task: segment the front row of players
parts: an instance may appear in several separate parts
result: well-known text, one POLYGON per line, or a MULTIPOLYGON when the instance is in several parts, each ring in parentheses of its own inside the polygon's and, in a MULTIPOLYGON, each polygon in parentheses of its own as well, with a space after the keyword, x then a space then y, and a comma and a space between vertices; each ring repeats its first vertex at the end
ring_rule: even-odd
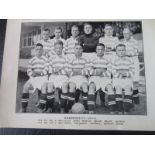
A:
POLYGON ((104 54, 105 48, 104 44, 99 43, 96 48, 97 56, 91 62, 82 57, 83 49, 82 45, 78 44, 75 47, 75 58, 71 62, 67 62, 65 56, 62 56, 63 44, 60 40, 54 44, 56 55, 53 57, 49 58, 49 60, 43 56, 43 45, 38 43, 36 46, 36 55, 30 60, 29 65, 27 72, 29 77, 30 77, 24 86, 23 91, 21 107, 22 107, 22 112, 26 112, 27 110, 29 98, 29 91, 34 92, 37 88, 39 93, 38 92, 39 99, 37 105, 38 112, 45 112, 49 113, 54 112, 55 107, 59 107, 61 113, 77 113, 78 107, 74 104, 78 102, 80 96, 82 96, 82 103, 85 110, 79 111, 79 113, 93 113, 95 109, 96 105, 96 99, 98 91, 103 105, 108 108, 111 114, 115 114, 116 112, 120 114, 125 114, 129 112, 134 106, 134 99, 138 104, 138 96, 133 98, 133 85, 134 67, 133 63, 130 59, 126 57, 126 48, 124 44, 117 45, 116 50, 116 57, 114 61, 110 62, 105 58, 104 54), (57 89, 59 102, 55 105, 55 93, 57 89), (72 109, 76 107, 77 109, 72 109))

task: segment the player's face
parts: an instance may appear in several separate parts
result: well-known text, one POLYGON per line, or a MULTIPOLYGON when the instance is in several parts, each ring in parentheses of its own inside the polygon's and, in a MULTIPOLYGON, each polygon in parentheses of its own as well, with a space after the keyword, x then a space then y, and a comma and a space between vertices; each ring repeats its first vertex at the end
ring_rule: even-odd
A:
POLYGON ((79 34, 79 29, 76 27, 72 27, 71 32, 71 33, 73 37, 77 37, 79 34))
POLYGON ((75 48, 75 56, 77 57, 81 57, 82 55, 83 49, 80 45, 76 45, 75 48))
POLYGON ((56 39, 57 38, 60 38, 62 34, 62 31, 60 29, 56 29, 54 34, 55 34, 56 39))
POLYGON ((113 34, 113 28, 110 26, 106 26, 104 30, 106 36, 112 36, 113 34))
POLYGON ((104 54, 105 48, 102 46, 97 46, 96 48, 97 56, 102 57, 104 54))
POLYGON ((131 37, 131 32, 128 30, 124 30, 123 33, 124 39, 129 40, 131 37))
POLYGON ((92 26, 90 25, 85 25, 84 28, 84 33, 87 34, 91 34, 93 29, 92 30, 92 26))
POLYGON ((63 46, 60 44, 56 44, 55 47, 55 51, 57 55, 62 55, 63 46))
POLYGON ((118 46, 116 50, 117 55, 120 57, 124 57, 126 52, 126 50, 125 46, 118 46))
POLYGON ((48 40, 49 38, 49 31, 43 31, 42 35, 43 39, 44 40, 48 40))
POLYGON ((35 50, 36 51, 36 55, 37 57, 41 57, 43 53, 43 48, 41 46, 37 46, 35 50))

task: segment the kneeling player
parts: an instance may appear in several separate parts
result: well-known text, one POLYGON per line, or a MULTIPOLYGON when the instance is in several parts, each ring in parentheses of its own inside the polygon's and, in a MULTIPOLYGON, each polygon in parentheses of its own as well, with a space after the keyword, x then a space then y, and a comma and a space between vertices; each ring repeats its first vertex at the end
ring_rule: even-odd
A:
POLYGON ((56 108, 53 106, 54 104, 55 99, 54 94, 56 88, 61 91, 58 91, 58 98, 60 99, 61 105, 61 112, 63 113, 67 103, 68 93, 68 80, 66 66, 67 62, 65 57, 62 54, 63 47, 63 43, 62 41, 58 41, 54 44, 54 48, 55 50, 56 56, 51 58, 50 60, 49 73, 51 73, 51 75, 49 77, 49 81, 47 87, 47 102, 48 108, 47 112, 52 112, 52 108, 56 108))
POLYGON ((92 68, 90 72, 91 77, 89 79, 89 85, 88 102, 88 106, 90 111, 94 111, 93 110, 95 106, 96 97, 95 96, 95 92, 99 91, 100 93, 100 97, 103 102, 105 102, 105 92, 108 96, 108 106, 111 107, 111 105, 115 104, 114 100, 115 101, 113 89, 111 85, 111 79, 110 64, 107 59, 104 58, 105 46, 104 44, 99 43, 96 48, 97 55, 97 59, 96 57, 91 63, 91 66, 92 68))
POLYGON ((116 46, 116 51, 118 58, 114 61, 113 68, 113 84, 116 91, 116 95, 115 97, 117 105, 118 110, 121 114, 123 111, 126 115, 128 113, 133 106, 132 100, 133 86, 133 70, 134 68, 133 63, 130 59, 125 56, 126 52, 126 48, 124 44, 120 44, 116 46))
POLYGON ((38 107, 40 110, 40 112, 44 112, 43 111, 45 107, 46 101, 46 93, 44 89, 44 85, 47 81, 47 80, 48 62, 46 57, 42 55, 43 53, 43 45, 39 43, 37 44, 36 45, 36 56, 35 56, 29 61, 29 65, 28 68, 27 73, 29 77, 29 79, 25 84, 23 89, 22 102, 22 112, 26 112, 27 111, 27 107, 29 98, 29 91, 33 92, 37 89, 41 90, 40 98, 39 102, 38 107))
POLYGON ((83 49, 82 45, 78 44, 76 45, 75 46, 75 57, 72 61, 71 63, 72 71, 71 76, 69 80, 69 97, 68 99, 72 105, 74 104, 75 100, 75 93, 77 89, 81 90, 82 92, 83 103, 85 107, 86 111, 88 109, 87 105, 88 91, 88 80, 86 76, 88 73, 87 69, 88 61, 84 58, 82 57, 83 49))

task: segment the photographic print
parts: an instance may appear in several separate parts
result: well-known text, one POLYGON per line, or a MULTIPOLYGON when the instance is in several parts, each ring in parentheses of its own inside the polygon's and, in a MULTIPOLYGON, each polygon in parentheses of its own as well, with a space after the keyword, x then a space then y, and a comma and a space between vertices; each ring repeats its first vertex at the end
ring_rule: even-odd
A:
POLYGON ((62 114, 87 114, 110 115, 147 115, 146 89, 145 74, 145 66, 143 44, 143 26, 141 21, 77 21, 71 21, 67 22, 63 21, 53 22, 37 22, 23 22, 21 25, 20 48, 19 53, 17 86, 16 99, 16 113, 23 113, 62 114))

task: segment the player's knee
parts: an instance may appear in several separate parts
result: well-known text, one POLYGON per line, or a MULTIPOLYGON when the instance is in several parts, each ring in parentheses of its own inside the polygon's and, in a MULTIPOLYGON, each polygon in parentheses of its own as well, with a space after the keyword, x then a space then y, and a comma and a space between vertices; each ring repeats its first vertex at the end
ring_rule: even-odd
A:
POLYGON ((116 94, 122 94, 122 89, 120 85, 117 85, 115 86, 116 94))
POLYGON ((89 84, 89 93, 94 93, 96 89, 95 82, 94 84, 93 82, 89 84))
POLYGON ((47 89, 48 93, 55 91, 54 90, 54 84, 51 82, 50 81, 47 85, 47 89))
POLYGON ((127 95, 131 95, 132 93, 132 89, 130 85, 126 85, 124 89, 125 91, 126 96, 127 95))
POLYGON ((47 93, 47 83, 43 83, 41 87, 41 91, 43 94, 47 93))
POLYGON ((29 90, 33 89, 33 87, 31 83, 26 83, 23 88, 23 93, 29 93, 29 90))
POLYGON ((83 83, 81 87, 82 87, 83 92, 88 92, 88 84, 87 83, 83 83))
POLYGON ((108 94, 114 94, 114 91, 112 85, 108 84, 110 85, 107 85, 106 87, 108 94))
POLYGON ((64 84, 63 82, 62 88, 62 92, 67 93, 68 91, 68 83, 66 81, 64 84))
POLYGON ((76 86, 76 84, 72 82, 70 82, 69 85, 69 91, 71 92, 75 92, 76 86))

